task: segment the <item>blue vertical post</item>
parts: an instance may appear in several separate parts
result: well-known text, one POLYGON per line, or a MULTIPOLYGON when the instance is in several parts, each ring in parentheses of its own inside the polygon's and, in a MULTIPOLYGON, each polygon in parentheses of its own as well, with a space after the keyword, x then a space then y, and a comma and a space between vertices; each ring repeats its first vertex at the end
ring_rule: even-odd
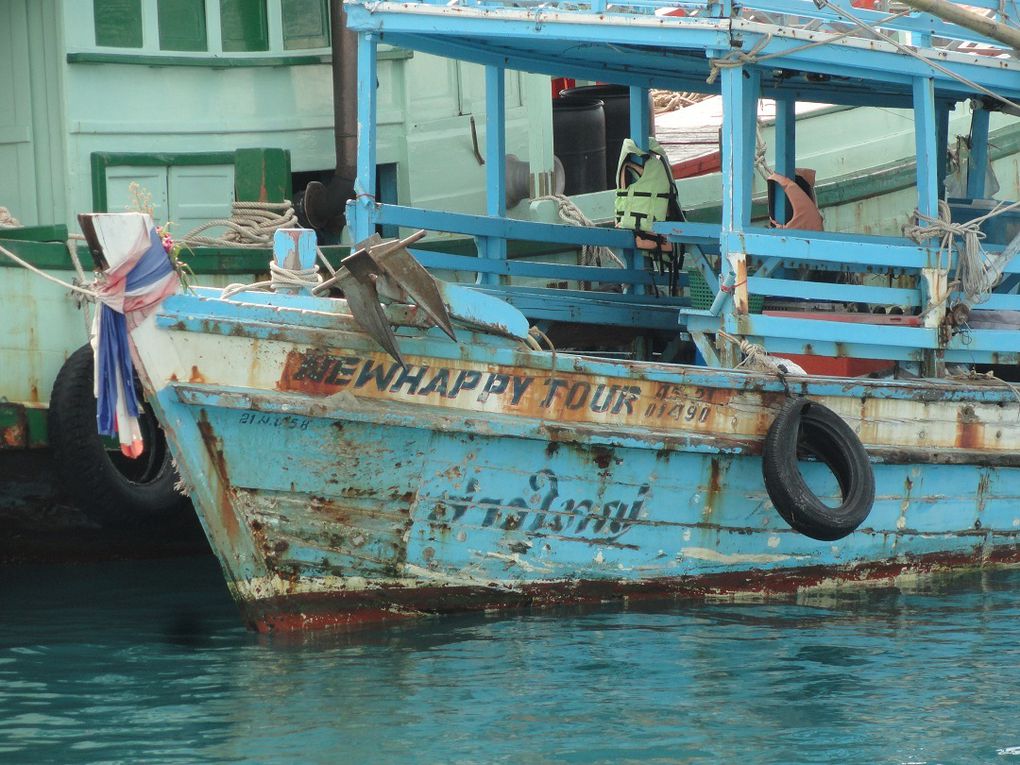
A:
MULTIPOLYGON (((917 159, 918 212, 925 216, 938 217, 938 203, 939 199, 936 138, 937 124, 933 78, 915 77, 913 81, 913 101, 915 126, 915 147, 917 159)), ((925 310, 925 327, 934 328, 940 326, 945 314, 945 302, 937 298, 946 288, 947 270, 944 266, 940 268, 938 242, 930 239, 926 244, 928 256, 928 266, 922 269, 922 277, 918 283, 922 306, 925 310)), ((933 348, 925 348, 921 368, 922 375, 931 376, 938 374, 941 354, 936 355, 933 348)))
MULTIPOLYGON (((280 267, 292 270, 311 269, 315 266, 317 254, 316 239, 316 233, 313 229, 292 228, 290 229, 279 229, 274 232, 273 250, 275 263, 280 267)), ((303 294, 310 295, 312 284, 300 287, 296 286, 272 287, 276 290, 288 294, 303 294)))
MULTIPOLYGON (((775 146, 775 169, 777 173, 791 179, 795 179, 796 169, 796 102, 794 98, 776 99, 775 146)), ((778 223, 786 223, 786 199, 785 194, 780 186, 776 183, 775 196, 775 218, 778 223)))
POLYGON ((376 70, 377 56, 377 39, 373 32, 363 32, 358 35, 357 63, 358 69, 358 103, 357 107, 358 123, 357 177, 355 185, 356 197, 353 203, 354 211, 352 230, 353 241, 358 242, 370 236, 374 230, 376 182, 377 74, 376 70))
POLYGON ((723 127, 723 166, 724 186, 723 209, 723 227, 731 231, 741 231, 750 223, 757 116, 757 77, 746 77, 742 68, 731 68, 723 71, 722 78, 724 108, 723 127))
POLYGON ((989 111, 979 106, 972 114, 970 136, 970 151, 968 167, 967 188, 967 196, 971 198, 984 198, 986 191, 986 180, 988 160, 989 111))
MULTIPOLYGON (((505 67, 501 65, 486 65, 485 70, 486 102, 486 211, 488 216, 506 218, 505 187, 505 159, 506 147, 505 124, 505 67)), ((480 239, 482 257, 507 260, 507 242, 503 237, 489 237, 480 239)), ((501 282, 498 274, 479 274, 479 282, 492 284, 501 282)))
MULTIPOLYGON (((720 267, 720 284, 733 283, 733 311, 739 314, 748 313, 746 254, 738 236, 750 222, 755 142, 757 121, 757 98, 760 79, 754 71, 746 72, 744 67, 725 68, 721 73, 723 106, 722 153, 723 197, 722 204, 722 257, 720 267)), ((734 366, 737 358, 736 350, 728 345, 719 356, 725 366, 734 366)))
POLYGON ((753 69, 746 69, 744 73, 742 94, 743 102, 744 128, 743 132, 744 144, 744 152, 747 159, 748 170, 745 176, 746 219, 743 225, 749 225, 751 213, 751 201, 756 170, 754 161, 757 145, 758 121, 758 99, 760 88, 760 71, 753 69))
POLYGON ((756 94, 751 86, 756 84, 755 78, 745 78, 743 67, 725 68, 721 73, 723 105, 722 144, 722 177, 723 181, 722 224, 724 232, 740 232, 750 221, 756 118, 756 94))
POLYGON ((915 126, 915 146, 917 161, 918 210, 921 214, 936 217, 938 213, 938 186, 936 130, 937 126, 933 79, 926 77, 915 77, 913 81, 913 99, 915 126))
POLYGON ((648 150, 648 140, 651 134, 651 120, 648 106, 649 102, 649 90, 641 87, 631 86, 629 89, 630 135, 632 139, 643 152, 648 150))

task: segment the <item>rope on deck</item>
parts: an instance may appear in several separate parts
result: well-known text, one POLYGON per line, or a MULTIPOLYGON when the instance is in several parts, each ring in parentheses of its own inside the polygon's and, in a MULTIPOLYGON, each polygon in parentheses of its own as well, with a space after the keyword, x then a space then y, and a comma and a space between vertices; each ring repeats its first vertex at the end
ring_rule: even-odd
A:
POLYGON ((787 359, 780 357, 771 356, 763 346, 735 336, 727 332, 720 330, 716 334, 723 339, 738 346, 744 357, 735 368, 777 375, 782 379, 787 375, 805 375, 806 373, 800 366, 787 359))
POLYGON ((197 227, 183 237, 183 242, 189 245, 244 247, 272 247, 274 232, 281 228, 291 228, 299 225, 292 204, 288 199, 281 203, 257 202, 240 202, 236 201, 232 203, 232 216, 228 219, 215 219, 197 227), (202 235, 207 230, 221 227, 228 228, 227 232, 219 236, 202 235))
POLYGON ((705 94, 693 92, 652 89, 650 92, 652 97, 654 112, 660 114, 675 111, 700 102, 712 97, 711 94, 705 94))
POLYGON ((236 294, 247 291, 257 291, 276 290, 282 288, 294 288, 299 289, 314 288, 323 281, 317 264, 307 269, 291 269, 279 266, 275 261, 269 261, 270 279, 252 283, 234 283, 225 287, 221 295, 221 299, 226 299, 236 294))

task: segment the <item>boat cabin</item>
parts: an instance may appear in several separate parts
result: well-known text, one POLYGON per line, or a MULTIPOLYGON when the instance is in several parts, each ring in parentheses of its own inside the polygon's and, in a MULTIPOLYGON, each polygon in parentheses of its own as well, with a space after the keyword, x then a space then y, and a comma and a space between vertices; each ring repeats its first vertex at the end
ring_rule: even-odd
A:
MULTIPOLYGON (((925 13, 843 0, 762 0, 740 5, 730 2, 638 2, 621 6, 604 3, 424 2, 348 2, 349 25, 358 32, 359 121, 366 139, 378 128, 380 106, 374 78, 381 45, 392 45, 485 65, 486 158, 506 155, 507 72, 514 69, 617 83, 631 88, 630 134, 639 148, 648 149, 651 127, 646 95, 651 88, 721 94, 724 110, 721 134, 722 216, 711 222, 660 220, 653 230, 685 257, 687 289, 670 294, 668 279, 635 244, 634 230, 523 221, 507 217, 505 163, 487 161, 486 215, 471 215, 386 204, 378 200, 377 141, 359 143, 357 197, 348 210, 355 240, 364 239, 383 224, 476 236, 479 258, 419 253, 425 266, 473 273, 480 288, 509 300, 534 322, 634 328, 636 337, 655 335, 658 357, 668 361, 694 354, 710 366, 735 367, 742 361, 741 341, 800 361, 854 359, 855 365, 820 368, 845 374, 882 371, 941 377, 959 365, 1015 365, 1020 351, 1020 298, 1016 292, 1020 268, 1004 250, 1015 232, 1016 210, 986 199, 989 117, 994 111, 1020 115, 1020 63, 1001 41, 925 13), (788 228, 782 188, 775 190, 774 222, 752 222, 753 178, 762 165, 791 180, 798 170, 796 106, 801 101, 910 110, 913 116, 915 193, 898 236, 788 228), (508 239, 609 248, 619 253, 626 267, 544 264, 507 259, 508 239), (950 112, 972 109, 964 197, 947 198, 950 112), (776 101, 774 147, 760 146, 757 102, 765 97, 776 101), (521 284, 535 278, 603 289, 551 289, 521 284), (691 287, 696 280, 708 288, 708 304, 693 305, 691 287)), ((990 0, 972 4, 1013 27, 1018 19, 990 0)))

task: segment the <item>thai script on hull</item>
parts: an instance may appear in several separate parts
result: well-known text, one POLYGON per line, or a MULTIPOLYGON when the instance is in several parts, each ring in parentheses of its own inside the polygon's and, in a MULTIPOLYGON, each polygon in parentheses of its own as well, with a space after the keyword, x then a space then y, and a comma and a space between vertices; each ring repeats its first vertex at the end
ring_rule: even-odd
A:
POLYGON ((427 519, 430 523, 465 524, 510 531, 521 530, 531 533, 550 533, 560 535, 592 534, 613 540, 629 530, 640 517, 646 496, 651 486, 646 483, 639 486, 632 498, 603 501, 599 498, 561 494, 560 480, 552 469, 543 469, 531 475, 528 482, 531 492, 526 496, 484 496, 478 479, 470 479, 465 494, 458 496, 445 492, 428 514, 427 519))

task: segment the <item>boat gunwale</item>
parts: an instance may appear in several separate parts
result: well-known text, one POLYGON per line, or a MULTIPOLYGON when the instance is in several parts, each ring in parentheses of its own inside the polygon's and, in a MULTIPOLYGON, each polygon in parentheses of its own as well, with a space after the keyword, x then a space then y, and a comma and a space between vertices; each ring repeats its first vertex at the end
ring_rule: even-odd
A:
MULTIPOLYGON (((426 355, 441 359, 516 366, 526 356, 536 370, 554 372, 578 372, 578 360, 586 367, 585 373, 611 377, 634 377, 652 382, 666 382, 705 387, 732 388, 738 382, 737 390, 752 390, 764 393, 784 393, 799 389, 803 393, 816 386, 837 386, 842 396, 881 398, 881 392, 910 392, 918 400, 971 402, 1000 405, 1011 402, 1020 407, 1017 391, 1006 381, 991 379, 987 382, 923 377, 905 379, 827 376, 823 375, 771 375, 744 369, 728 369, 651 361, 620 360, 567 351, 535 352, 522 346, 512 347, 505 344, 505 338, 462 330, 479 337, 498 338, 502 347, 464 345, 441 339, 434 329, 423 330, 408 326, 407 333, 399 336, 402 341, 429 343, 428 349, 405 347, 401 349, 410 356, 426 355)), ((305 335, 304 342, 295 336, 277 338, 279 342, 313 346, 320 350, 348 349, 352 341, 360 347, 351 350, 381 351, 366 332, 316 327, 312 328, 288 322, 278 313, 278 321, 246 320, 242 317, 219 314, 214 310, 201 314, 184 302, 194 300, 209 307, 224 303, 236 308, 284 309, 291 296, 278 296, 278 304, 252 303, 178 294, 166 300, 155 316, 158 327, 175 331, 266 338, 245 328, 250 326, 265 330, 275 327, 305 335), (209 319, 218 323, 218 327, 208 324, 209 319)), ((340 314, 321 312, 321 316, 337 318, 340 314)))

